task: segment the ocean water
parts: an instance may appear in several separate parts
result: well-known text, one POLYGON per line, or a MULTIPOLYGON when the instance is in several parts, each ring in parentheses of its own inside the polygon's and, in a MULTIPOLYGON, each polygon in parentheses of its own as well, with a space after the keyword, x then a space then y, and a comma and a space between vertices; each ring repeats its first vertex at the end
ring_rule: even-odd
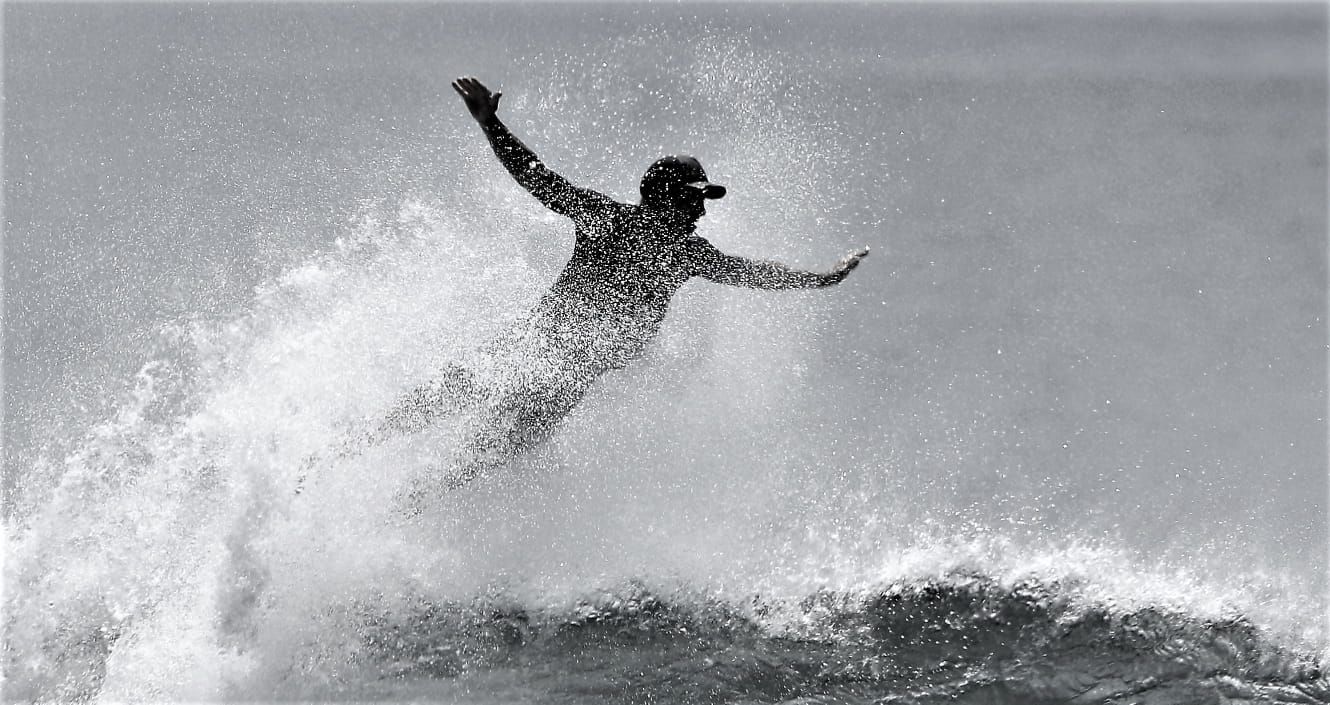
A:
POLYGON ((1124 5, 88 4, 4 4, 4 700, 13 702, 422 701, 469 703, 1052 703, 1330 702, 1326 436, 1327 18, 1324 5, 1124 5), (606 375, 547 443, 407 518, 392 503, 401 489, 455 455, 477 423, 463 415, 355 458, 321 464, 295 491, 306 459, 452 361, 465 360, 529 308, 567 260, 572 230, 510 182, 447 82, 471 74, 504 92, 500 115, 546 162, 575 181, 630 201, 643 168, 663 153, 694 153, 729 191, 698 229, 722 250, 820 270, 860 244, 874 252, 841 287, 815 292, 758 292, 690 282, 676 299, 660 339, 637 365, 606 375))

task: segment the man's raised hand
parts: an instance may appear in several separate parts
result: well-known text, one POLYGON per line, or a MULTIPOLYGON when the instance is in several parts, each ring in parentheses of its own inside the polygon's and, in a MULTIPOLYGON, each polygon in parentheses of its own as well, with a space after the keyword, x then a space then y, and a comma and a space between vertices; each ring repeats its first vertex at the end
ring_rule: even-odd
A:
POLYGON ((494 117, 502 92, 491 92, 479 81, 472 77, 461 77, 452 82, 453 89, 461 96, 474 119, 481 124, 494 117))

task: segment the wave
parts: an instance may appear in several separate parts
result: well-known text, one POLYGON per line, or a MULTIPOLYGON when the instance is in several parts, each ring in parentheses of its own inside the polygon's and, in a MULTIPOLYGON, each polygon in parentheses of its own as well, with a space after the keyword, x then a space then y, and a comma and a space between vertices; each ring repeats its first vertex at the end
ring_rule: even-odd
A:
POLYGON ((419 600, 400 610, 379 613, 363 604, 362 647, 380 682, 423 683, 466 678, 481 682, 516 675, 558 674, 541 679, 551 701, 606 702, 823 702, 931 703, 936 702, 1137 702, 1160 703, 1222 702, 1233 699, 1269 702, 1330 702, 1330 685, 1313 656, 1277 645, 1244 618, 1206 619, 1157 606, 1125 610, 1103 604, 1084 604, 1059 585, 1030 580, 1008 585, 983 574, 957 573, 937 579, 905 581, 862 592, 817 591, 795 601, 751 598, 735 601, 686 589, 662 590, 634 581, 565 604, 538 606, 499 592, 460 602, 419 600))
POLYGON ((739 426, 722 422, 753 380, 728 381, 723 367, 679 411, 622 413, 672 395, 669 371, 638 370, 581 408, 550 446, 515 461, 500 482, 478 483, 417 522, 390 516, 393 496, 450 445, 449 429, 432 430, 331 468, 296 496, 300 458, 334 440, 345 420, 384 406, 408 379, 425 378, 440 359, 485 337, 520 300, 484 305, 487 278, 468 285, 467 271, 521 281, 519 263, 480 264, 486 248, 455 245, 441 209, 405 208, 396 226, 367 225, 365 240, 292 272, 257 294, 253 312, 219 325, 199 325, 181 336, 181 355, 148 363, 116 413, 78 441, 78 452, 29 472, 24 510, 7 517, 4 694, 9 701, 60 702, 377 699, 476 702, 1206 702, 1227 698, 1277 702, 1330 702, 1317 659, 1319 632, 1299 642, 1288 595, 1263 575, 1179 576, 1145 573, 1126 549, 1057 547, 1049 532, 1026 541, 1011 530, 959 523, 937 508, 911 514, 907 475, 849 461, 807 467, 779 457, 795 434, 759 426, 748 444, 735 445, 739 426), (680 459, 660 451, 708 442, 720 458, 747 453, 738 466, 694 449, 680 459), (425 326, 422 311, 442 309, 444 322, 425 326))
MULTIPOLYGON (((1056 467, 1074 456, 1039 451, 1065 439, 1060 420, 1009 427, 1022 408, 1000 404, 953 415, 991 388, 951 389, 984 360, 925 358, 944 329, 871 353, 891 357, 882 386, 848 394, 860 379, 827 379, 822 358, 847 356, 843 346, 816 343, 840 331, 825 299, 759 298, 701 288, 682 298, 651 357, 602 381, 549 443, 409 523, 389 514, 396 493, 457 448, 465 418, 320 470, 297 496, 303 459, 325 450, 409 389, 492 338, 538 298, 567 235, 507 182, 463 162, 447 195, 368 206, 334 249, 264 281, 240 310, 199 315, 163 331, 165 350, 148 362, 113 415, 18 472, 6 525, 4 699, 41 702, 343 700, 478 702, 984 702, 1330 702, 1317 651, 1325 648, 1323 630, 1310 625, 1321 591, 1283 575, 1291 562, 1240 566, 1198 526, 1168 527, 1175 541, 1118 540, 1139 529, 1132 516, 1080 526, 1076 516, 1113 511, 1161 487, 1148 481, 1106 504, 1104 479, 1077 481, 1093 468, 1056 467), (1029 463, 990 464, 990 450, 1029 449, 1029 463), (1102 537, 1102 550, 1064 546, 1087 536, 1102 537), (870 422, 837 426, 848 406, 870 422)), ((834 162, 839 149, 813 145, 786 98, 791 68, 755 58, 742 41, 710 36, 701 55, 676 59, 680 114, 727 114, 735 125, 710 142, 742 156, 727 170, 738 181, 786 186, 753 194, 752 206, 715 214, 714 231, 737 251, 798 253, 801 246, 765 235, 819 225, 826 206, 816 162, 834 162)), ((619 151, 589 158, 588 173, 631 173, 628 155, 650 153, 652 101, 637 101, 604 127, 619 151)), ((577 96, 611 96, 624 62, 610 61, 530 115, 585 114, 577 96)), ((1146 414, 1119 441, 1148 453, 1159 415, 1146 414)), ((531 127, 536 144, 563 144, 558 121, 531 127)), ((614 45, 614 55, 645 61, 644 36, 614 45)), ((901 310, 962 307, 927 292, 901 310)), ((564 68, 549 60, 550 85, 564 68)))

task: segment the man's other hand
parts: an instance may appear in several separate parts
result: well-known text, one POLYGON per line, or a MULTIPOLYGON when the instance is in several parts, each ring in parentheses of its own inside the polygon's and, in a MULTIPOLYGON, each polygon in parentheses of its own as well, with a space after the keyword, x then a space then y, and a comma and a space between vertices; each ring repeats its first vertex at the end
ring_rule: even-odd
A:
POLYGON ((495 116, 501 92, 491 92, 479 81, 473 77, 463 77, 455 80, 451 84, 455 91, 461 96, 474 119, 481 124, 495 116))
POLYGON ((839 283, 847 277, 850 272, 858 266, 861 260, 869 254, 869 249, 865 247, 846 256, 840 260, 830 273, 824 276, 823 286, 831 286, 839 283))

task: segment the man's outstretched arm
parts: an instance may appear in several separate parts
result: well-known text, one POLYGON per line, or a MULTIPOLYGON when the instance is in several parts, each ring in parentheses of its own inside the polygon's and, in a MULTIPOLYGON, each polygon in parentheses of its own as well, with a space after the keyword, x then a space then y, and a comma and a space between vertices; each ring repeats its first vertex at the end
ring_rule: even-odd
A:
POLYGON ((846 278, 849 274, 870 251, 866 248, 856 251, 841 259, 829 273, 817 273, 797 270, 775 262, 759 261, 722 253, 712 245, 703 240, 699 246, 698 267, 697 274, 713 282, 730 285, 764 289, 796 289, 828 287, 837 284, 846 278))
POLYGON ((475 78, 463 77, 453 82, 452 87, 461 96, 472 116, 480 125, 501 163, 517 182, 548 208, 564 216, 573 217, 589 212, 608 198, 591 190, 574 187, 567 179, 547 168, 534 152, 513 135, 496 114, 501 92, 491 92, 475 78))

